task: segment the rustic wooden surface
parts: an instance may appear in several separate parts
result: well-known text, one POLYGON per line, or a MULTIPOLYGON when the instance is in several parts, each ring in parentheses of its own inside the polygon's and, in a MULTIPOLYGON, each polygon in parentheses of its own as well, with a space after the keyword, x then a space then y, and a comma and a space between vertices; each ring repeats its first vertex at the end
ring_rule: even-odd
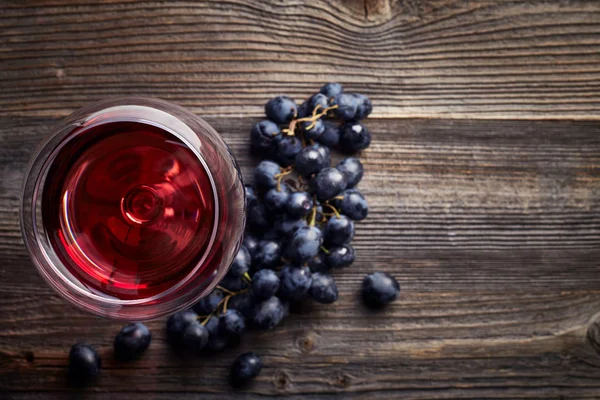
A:
POLYGON ((342 394, 347 398, 559 399, 600 398, 600 80, 600 4, 596 1, 475 1, 442 0, 290 1, 140 2, 128 0, 0 1, 0 312, 0 399, 87 399, 221 399, 233 393, 224 380, 234 356, 250 349, 262 354, 266 368, 256 382, 238 396, 250 399, 288 395, 294 398, 326 398, 342 394), (375 136, 372 147, 362 155, 367 172, 361 186, 371 205, 370 217, 359 225, 355 242, 359 258, 353 267, 336 274, 342 297, 334 306, 309 306, 272 333, 251 333, 241 347, 212 358, 181 360, 165 344, 162 320, 149 323, 155 338, 148 353, 138 362, 122 364, 112 360, 112 340, 121 325, 85 315, 64 303, 39 279, 24 249, 17 222, 19 188, 28 157, 51 125, 80 106, 108 96, 133 94, 159 97, 182 104, 205 117, 227 139, 246 174, 255 162, 247 156, 249 126, 259 118, 264 100, 280 92, 302 99, 330 79, 372 96, 376 109, 367 124, 375 136), (84 390, 69 388, 64 381, 68 347, 81 338, 99 347, 105 365, 99 383, 84 390), (362 275, 378 268, 395 274, 403 287, 401 299, 382 313, 367 312, 356 298, 362 275))

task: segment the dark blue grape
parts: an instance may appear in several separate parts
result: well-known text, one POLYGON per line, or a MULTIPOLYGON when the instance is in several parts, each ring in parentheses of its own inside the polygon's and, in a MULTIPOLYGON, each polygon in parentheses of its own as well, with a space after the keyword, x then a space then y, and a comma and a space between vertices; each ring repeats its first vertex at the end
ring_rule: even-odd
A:
POLYGON ((400 286, 396 279, 388 273, 382 272, 375 272, 368 275, 364 278, 362 286, 362 296, 366 305, 372 308, 379 308, 393 301, 398 297, 400 290, 400 286))
POLYGON ((332 83, 328 83, 321 87, 320 92, 320 93, 324 94, 327 98, 328 99, 330 99, 342 93, 343 91, 342 85, 338 83, 330 82, 332 83))
POLYGON ((372 103, 368 97, 357 93, 341 93, 334 97, 333 103, 339 107, 335 110, 338 118, 347 121, 353 121, 362 119, 368 116, 372 110, 372 103))
POLYGON ((329 121, 324 121, 324 130, 322 134, 318 139, 321 144, 332 147, 338 145, 340 137, 340 127, 333 122, 329 121))
POLYGON ((298 153, 302 150, 303 146, 301 141, 296 136, 282 135, 276 140, 276 147, 274 153, 275 158, 281 165, 285 166, 289 166, 293 164, 298 153))
POLYGON ((101 366, 101 358, 94 348, 84 343, 77 343, 71 347, 69 355, 69 376, 73 381, 74 383, 83 384, 94 379, 99 375, 101 366))
POLYGON ((308 193, 304 192, 294 192, 290 197, 286 206, 287 214, 293 217, 299 218, 307 216, 310 212, 313 206, 313 201, 311 197, 308 193))
MULTIPOLYGON (((175 346, 181 345, 183 332, 186 326, 193 322, 197 321, 198 317, 197 313, 191 310, 184 310, 171 315, 167 321, 166 330, 167 328, 167 338, 170 343, 175 346)), ((205 313, 209 314, 210 312, 205 313)))
POLYGON ((250 253, 243 244, 239 250, 227 274, 236 277, 240 277, 249 271, 252 263, 252 259, 250 253))
POLYGON ((304 136, 307 139, 311 139, 315 140, 319 138, 323 133, 325 129, 324 123, 321 119, 317 119, 315 122, 309 121, 302 121, 300 124, 301 129, 303 130, 304 136))
POLYGON ((253 311, 255 304, 254 299, 250 291, 237 294, 231 297, 228 303, 228 308, 234 309, 239 311, 247 320, 251 320, 253 316, 253 311))
POLYGON ((307 225, 306 220, 299 218, 290 216, 286 214, 278 217, 275 222, 275 228, 277 232, 285 238, 291 238, 295 231, 302 227, 307 225))
POLYGON ((252 277, 252 292, 255 297, 259 299, 267 299, 271 297, 276 295, 279 289, 280 283, 279 276, 272 270, 268 269, 264 269, 256 272, 252 277))
POLYGON ((354 235, 355 230, 353 221, 344 215, 343 214, 338 217, 334 216, 330 218, 325 226, 323 233, 324 233, 324 241, 327 246, 340 246, 347 243, 350 243, 354 235))
POLYGON ((354 95, 357 99, 358 103, 358 108, 355 117, 358 121, 359 120, 366 118, 372 111, 373 106, 371 100, 367 96, 360 94, 355 93, 354 95))
POLYGON ((258 247, 258 242, 259 242, 257 238, 251 234, 246 232, 244 238, 243 242, 243 246, 246 248, 250 255, 252 260, 253 261, 256 251, 258 247))
POLYGON ((342 93, 335 95, 332 103, 338 107, 335 111, 337 117, 343 120, 348 121, 352 121, 356 119, 357 114, 360 102, 360 99, 351 93, 342 93))
POLYGON ((193 306, 193 310, 200 315, 207 315, 213 312, 224 297, 223 293, 220 289, 216 289, 207 296, 203 298, 197 303, 193 306))
POLYGON ((279 214, 284 212, 286 207, 287 202, 291 194, 289 187, 285 184, 282 183, 279 187, 273 188, 268 190, 265 195, 264 200, 265 207, 270 211, 275 214, 279 214))
POLYGON ((209 332, 206 327, 197 321, 193 321, 184 328, 182 335, 182 344, 185 349, 193 352, 198 353, 205 348, 209 340, 209 332))
POLYGON ((151 334, 148 328, 143 323, 134 323, 124 326, 116 336, 114 342, 114 347, 115 355, 118 359, 127 361, 134 359, 141 355, 149 346, 151 342, 151 334))
POLYGON ((308 262, 308 266, 312 272, 326 273, 329 272, 330 268, 326 263, 325 260, 326 255, 322 252, 320 252, 308 262))
POLYGON ((321 230, 319 228, 312 226, 307 226, 299 229, 293 234, 292 238, 287 247, 286 256, 295 263, 301 265, 307 263, 312 258, 317 255, 323 242, 323 238, 321 230))
POLYGON ((299 118, 304 118, 309 116, 312 114, 312 110, 310 108, 310 99, 305 101, 304 101, 301 105, 297 107, 298 117, 299 118))
POLYGON ((331 162, 331 156, 330 151, 328 147, 318 143, 314 143, 316 144, 310 146, 311 148, 316 149, 323 158, 324 160, 324 164, 323 168, 328 167, 330 166, 331 162))
POLYGON ((325 156, 325 152, 320 150, 321 146, 307 146, 296 156, 295 167, 296 171, 301 175, 308 176, 318 172, 329 165, 328 160, 325 156))
POLYGON ((325 261, 330 268, 341 268, 346 267, 350 265, 354 262, 355 258, 355 252, 353 247, 349 245, 342 245, 344 246, 334 247, 329 249, 329 254, 326 254, 325 261))
POLYGON ((238 356, 231 367, 230 376, 231 382, 234 387, 240 387, 246 384, 255 377, 259 375, 262 368, 262 362, 259 356, 252 352, 248 352, 238 356))
POLYGON ((328 98, 325 94, 319 93, 313 95, 309 100, 310 112, 312 113, 318 106, 317 113, 318 114, 323 113, 329 106, 329 102, 328 98))
POLYGON ((233 309, 228 309, 219 316, 219 329, 221 333, 230 336, 234 337, 238 337, 242 335, 246 330, 246 326, 245 319, 241 312, 237 310, 233 309))
POLYGON ((366 127, 359 123, 348 123, 340 128, 340 135, 339 146, 342 151, 346 153, 353 153, 367 148, 370 144, 371 140, 371 136, 366 127))
POLYGON ((247 224, 249 229, 254 232, 259 234, 266 232, 271 226, 275 215, 271 212, 269 212, 264 204, 258 204, 247 209, 247 224))
POLYGON ((265 108, 265 113, 268 118, 276 123, 280 124, 284 124, 288 123, 297 116, 297 107, 294 101, 290 98, 286 96, 278 96, 271 99, 266 103, 265 108))
POLYGON ((279 126, 273 122, 268 120, 264 120, 254 125, 251 131, 251 147, 254 152, 258 154, 265 155, 272 153, 274 149, 274 139, 279 136, 281 132, 279 126))
POLYGON ((255 260, 257 269, 272 269, 280 265, 281 261, 280 260, 282 252, 281 246, 278 242, 271 240, 264 240, 259 243, 259 248, 256 254, 255 260))
POLYGON ((253 206, 257 204, 258 202, 256 194, 254 188, 248 185, 245 186, 246 207, 248 208, 253 206))
POLYGON ((338 163, 336 167, 345 177, 347 184, 347 188, 351 188, 355 186, 359 183, 362 178, 364 173, 364 169, 362 164, 359 159, 353 157, 349 157, 342 160, 338 163))
POLYGON ((351 219, 357 221, 362 220, 366 218, 368 214, 368 204, 362 194, 358 190, 354 189, 348 189, 343 194, 343 199, 340 204, 340 211, 351 219))
POLYGON ((334 302, 338 299, 338 290, 334 279, 330 275, 319 273, 312 273, 312 283, 309 292, 310 296, 316 301, 323 304, 330 304, 334 302))
POLYGON ((219 318, 215 316, 211 316, 208 321, 204 325, 208 331, 209 335, 209 338, 207 343, 203 350, 208 353, 216 353, 221 351, 225 349, 229 344, 230 337, 223 334, 220 330, 219 318))
POLYGON ((274 296, 257 304, 254 311, 254 322, 257 327, 264 329, 273 329, 281 322, 285 315, 285 307, 281 300, 278 297, 274 296))
POLYGON ((320 201, 326 201, 340 194, 346 187, 346 183, 344 175, 341 172, 334 168, 325 168, 318 173, 312 181, 312 189, 320 201))
POLYGON ((267 160, 263 160, 254 170, 254 178, 256 187, 262 190, 267 190, 271 188, 275 188, 277 184, 277 175, 281 173, 280 165, 272 161, 267 160))
POLYGON ((284 266, 280 272, 280 284, 279 297, 293 302, 298 301, 305 297, 312 284, 312 279, 310 269, 307 267, 297 267, 287 265, 289 266, 284 266))

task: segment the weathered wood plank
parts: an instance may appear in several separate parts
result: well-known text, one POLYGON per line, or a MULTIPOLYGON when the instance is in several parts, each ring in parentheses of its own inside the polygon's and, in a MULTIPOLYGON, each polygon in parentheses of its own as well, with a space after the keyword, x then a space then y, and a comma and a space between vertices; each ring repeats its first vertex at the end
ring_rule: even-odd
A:
MULTIPOLYGON (((329 398, 341 393, 347 398, 440 398, 473 399, 496 398, 596 398, 600 392, 600 358, 587 338, 589 321, 600 311, 600 172, 600 129, 596 123, 580 121, 507 121, 368 119, 375 141, 362 156, 367 172, 361 186, 372 206, 369 218, 359 225, 355 242, 359 258, 353 267, 336 273, 342 299, 333 306, 308 305, 285 321, 285 326, 272 332, 250 334, 241 347, 212 358, 181 360, 166 346, 162 320, 149 323, 155 342, 141 361, 121 365, 112 359, 112 340, 120 324, 100 320, 73 310, 47 288, 32 268, 21 241, 17 221, 19 186, 28 157, 54 118, 0 118, 0 163, 3 173, 0 189, 0 391, 15 399, 61 398, 69 395, 64 376, 69 345, 82 338, 98 346, 106 363, 99 384, 87 389, 91 398, 173 398, 221 398, 230 390, 224 378, 233 359, 240 351, 255 350, 264 357, 265 369, 255 384, 246 390, 248 398, 287 395, 297 398, 329 398), (356 297, 362 275, 375 269, 385 269, 398 277, 403 287, 402 299, 380 314, 366 311, 356 297)), ((255 118, 208 118, 209 122, 226 137, 247 176, 254 161, 248 155, 247 133, 255 118)))
POLYGON ((377 105, 375 115, 381 117, 524 118, 596 118, 600 109, 600 54, 596 48, 600 37, 600 4, 595 1, 531 1, 527 2, 431 0, 407 1, 320 1, 294 2, 235 0, 203 2, 148 2, 120 1, 2 2, 0 25, 0 115, 61 116, 86 103, 111 96, 133 94, 160 97, 182 104, 203 115, 258 116, 267 97, 276 93, 286 93, 300 100, 314 91, 316 85, 329 80, 342 81, 349 89, 368 93, 377 105))

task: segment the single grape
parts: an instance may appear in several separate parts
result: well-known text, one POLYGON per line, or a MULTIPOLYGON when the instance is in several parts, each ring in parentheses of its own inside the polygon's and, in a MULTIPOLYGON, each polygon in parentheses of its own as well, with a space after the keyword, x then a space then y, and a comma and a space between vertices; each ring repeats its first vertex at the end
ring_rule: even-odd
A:
POLYGON ((182 335, 182 343, 184 348, 195 353, 199 352, 205 348, 209 340, 209 332, 206 327, 197 321, 193 321, 184 328, 182 335))
POLYGON ((330 166, 331 162, 331 156, 329 147, 326 146, 318 143, 316 143, 310 146, 310 147, 317 150, 324 160, 324 164, 323 168, 328 167, 330 166))
POLYGON ((274 296, 257 304, 254 311, 254 322, 257 327, 264 329, 273 329, 281 322, 285 315, 285 310, 283 302, 278 297, 274 296))
POLYGON ((280 261, 282 250, 281 245, 277 241, 269 240, 264 240, 259 243, 259 248, 256 255, 256 265, 258 269, 272 269, 280 265, 281 261, 280 261))
MULTIPOLYGON (((166 327, 167 331, 167 338, 170 343, 175 346, 178 346, 182 344, 182 337, 184 329, 191 323, 196 322, 198 318, 198 314, 191 310, 184 310, 171 315, 167 321, 166 327)), ((209 314, 209 312, 205 314, 209 314)))
POLYGON ((287 300, 295 302, 300 300, 306 295, 312 284, 312 279, 310 269, 307 267, 297 267, 288 265, 283 267, 280 273, 280 285, 279 296, 287 300))
POLYGON ((320 93, 324 94, 327 98, 328 99, 330 99, 342 93, 343 91, 342 85, 338 83, 330 82, 332 83, 328 83, 321 87, 320 92, 320 93))
POLYGON ((344 175, 341 172, 334 168, 325 168, 318 173, 312 181, 312 189, 320 201, 326 201, 340 194, 346 187, 346 183, 344 175))
POLYGON ((321 136, 317 140, 323 145, 332 147, 338 145, 340 137, 340 127, 333 122, 329 121, 324 121, 324 130, 321 136))
POLYGON ((296 157, 295 166, 296 171, 301 175, 308 176, 318 172, 329 165, 330 159, 328 160, 325 156, 326 152, 322 151, 316 146, 307 146, 299 152, 296 157))
POLYGON ((221 301, 223 299, 224 295, 222 291, 218 289, 215 289, 207 296, 199 300, 193 307, 194 312, 200 315, 207 315, 213 312, 221 301))
POLYGON ((251 257, 251 261, 253 262, 255 254, 257 250, 258 246, 258 240, 255 236, 250 233, 246 232, 244 238, 243 242, 243 246, 246 248, 249 253, 251 257))
POLYGON ((264 204, 258 204, 254 206, 247 209, 247 224, 249 229, 254 232, 258 234, 264 233, 266 231, 271 227, 274 217, 273 213, 268 211, 264 204))
POLYGON ((300 265, 307 263, 310 259, 317 255, 323 242, 323 236, 321 230, 314 226, 307 226, 298 229, 293 235, 291 240, 288 245, 286 251, 286 256, 291 260, 297 264, 300 265))
POLYGON ((291 191, 288 185, 282 183, 279 187, 273 188, 268 190, 265 195, 264 200, 265 207, 271 212, 275 214, 280 214, 284 212, 286 207, 287 202, 291 194, 291 191))
POLYGON ((337 117, 345 121, 352 121, 356 119, 359 106, 361 100, 352 93, 340 93, 334 96, 333 102, 334 105, 337 105, 337 109, 335 111, 337 117))
POLYGON ((340 246, 347 243, 350 243, 354 235, 355 230, 353 221, 344 215, 342 214, 338 217, 334 216, 329 219, 324 229, 324 241, 327 246, 340 246))
POLYGON ((371 113, 373 108, 371 100, 367 96, 360 94, 356 93, 353 95, 357 98, 358 106, 355 117, 358 120, 364 119, 371 113))
POLYGON ((255 377, 259 375, 262 368, 262 362, 259 356, 252 352, 248 352, 238 356, 231 367, 230 376, 231 382, 234 387, 240 387, 246 384, 255 377))
POLYGON ((393 301, 398 297, 400 290, 400 286, 396 279, 388 273, 382 272, 375 272, 368 275, 364 278, 362 286, 362 296, 366 305, 372 308, 379 308, 393 301))
POLYGON ((245 187, 246 207, 251 207, 257 204, 258 202, 255 190, 252 186, 246 185, 245 187))
POLYGON ((340 128, 340 133, 339 146, 342 151, 346 153, 354 153, 367 148, 370 144, 371 140, 371 136, 366 127, 359 123, 347 123, 340 128))
POLYGON ((278 124, 286 124, 288 123, 297 116, 297 107, 294 101, 290 98, 286 96, 278 96, 271 99, 266 103, 265 108, 265 113, 268 118, 278 124))
POLYGON ((310 99, 304 101, 301 105, 297 107, 298 117, 299 118, 303 118, 307 117, 311 115, 312 111, 310 108, 310 99))
POLYGON ((281 131, 278 125, 271 121, 267 120, 263 120, 254 125, 251 131, 250 139, 251 143, 251 147, 254 152, 258 154, 265 155, 272 153, 274 148, 275 138, 280 135, 281 131))
POLYGON ((276 295, 279 289, 280 283, 279 276, 272 270, 268 269, 264 269, 256 272, 252 277, 252 292, 254 296, 258 299, 267 299, 271 297, 276 295))
POLYGON ((358 184, 362 178, 364 173, 364 169, 362 164, 358 158, 349 157, 342 160, 338 163, 336 167, 344 176, 346 180, 347 184, 347 188, 352 188, 358 184))
POLYGON ((246 247, 242 245, 239 250, 227 274, 233 277, 240 277, 249 271, 252 263, 252 259, 250 254, 246 247))
POLYGON ((281 169, 280 165, 275 162, 267 160, 263 160, 254 170, 254 178, 256 187, 262 190, 267 190, 271 188, 275 188, 277 185, 277 175, 281 173, 281 169))
POLYGON ((354 262, 355 258, 355 251, 353 247, 349 245, 342 245, 344 246, 334 247, 329 249, 329 254, 326 254, 325 261, 330 268, 341 268, 346 267, 350 265, 354 262))
POLYGON ((220 332, 226 335, 234 337, 238 337, 242 335, 246 330, 246 326, 245 319, 241 312, 237 310, 233 309, 228 309, 219 316, 219 328, 220 332))
POLYGON ((219 317, 215 316, 211 316, 208 321, 204 325, 210 335, 208 341, 204 347, 203 350, 208 353, 215 353, 219 352, 223 350, 229 345, 230 337, 223 334, 220 330, 219 317))
POLYGON ((304 135, 306 139, 311 139, 315 140, 319 138, 323 133, 325 129, 324 123, 320 118, 315 121, 301 121, 300 126, 303 131, 304 135))
POLYGON ((84 343, 77 343, 71 347, 69 355, 69 376, 74 382, 83 384, 94 379, 99 375, 101 366, 101 358, 94 348, 84 343))
POLYGON ((124 326, 116 336, 114 342, 114 347, 115 355, 118 359, 126 361, 134 359, 141 355, 149 346, 151 342, 151 334, 148 328, 143 323, 134 323, 124 326))
POLYGON ((281 165, 285 166, 289 166, 294 164, 297 154, 302 150, 303 146, 301 140, 294 136, 285 135, 281 135, 276 142, 276 147, 274 153, 275 158, 281 165))
POLYGON ((286 206, 287 214, 293 217, 299 218, 307 216, 310 212, 313 206, 313 201, 311 197, 308 193, 304 192, 294 192, 290 197, 286 206))
POLYGON ((316 301, 323 304, 330 304, 334 302, 338 299, 338 291, 337 286, 334 279, 330 275, 319 273, 312 273, 312 283, 309 292, 310 296, 316 301))
POLYGON ((283 236, 284 240, 285 239, 291 238, 295 231, 304 226, 308 226, 306 220, 297 217, 293 217, 289 215, 285 214, 277 217, 275 221, 275 228, 277 233, 283 236))
POLYGON ((310 112, 312 113, 318 106, 317 112, 318 114, 322 113, 329 107, 329 103, 328 98, 325 94, 321 93, 314 94, 309 100, 310 112))
POLYGON ((351 219, 357 221, 362 220, 366 218, 368 214, 368 204, 362 194, 358 190, 354 189, 348 189, 343 194, 343 199, 340 204, 340 209, 343 214, 347 216, 351 219))

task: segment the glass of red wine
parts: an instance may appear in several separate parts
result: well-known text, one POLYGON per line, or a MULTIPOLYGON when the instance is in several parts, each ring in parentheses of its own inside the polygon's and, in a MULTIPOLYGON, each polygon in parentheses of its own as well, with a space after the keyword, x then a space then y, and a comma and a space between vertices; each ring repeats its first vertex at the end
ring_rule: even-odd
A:
POLYGON ((183 108, 161 100, 142 98, 120 98, 101 102, 77 111, 60 124, 36 151, 26 173, 21 209, 21 222, 24 239, 34 263, 43 278, 62 296, 79 308, 103 317, 133 321, 156 318, 188 307, 211 292, 227 271, 239 248, 245 224, 245 197, 241 176, 234 157, 217 132, 203 120, 183 108))

